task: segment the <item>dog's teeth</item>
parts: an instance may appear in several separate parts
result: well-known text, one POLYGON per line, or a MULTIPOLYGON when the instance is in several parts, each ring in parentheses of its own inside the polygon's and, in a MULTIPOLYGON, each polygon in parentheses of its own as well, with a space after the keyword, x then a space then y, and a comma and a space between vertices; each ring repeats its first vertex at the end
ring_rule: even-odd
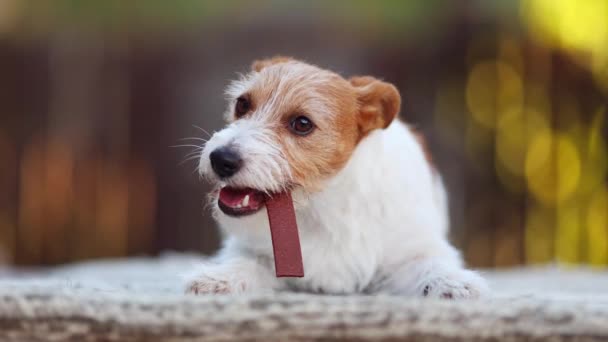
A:
POLYGON ((235 208, 240 209, 238 208, 242 208, 242 206, 240 203, 236 205, 235 208))
POLYGON ((246 195, 243 200, 242 202, 242 206, 244 207, 248 206, 249 202, 249 195, 246 195))

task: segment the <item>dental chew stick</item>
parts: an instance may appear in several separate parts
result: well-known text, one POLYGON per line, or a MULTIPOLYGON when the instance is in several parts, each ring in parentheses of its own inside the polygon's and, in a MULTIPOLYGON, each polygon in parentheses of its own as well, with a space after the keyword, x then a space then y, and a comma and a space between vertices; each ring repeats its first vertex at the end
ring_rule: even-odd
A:
POLYGON ((270 226, 274 254, 276 277, 304 277, 304 272, 300 244, 294 207, 291 195, 288 191, 278 194, 274 194, 271 198, 266 201, 266 205, 270 226))

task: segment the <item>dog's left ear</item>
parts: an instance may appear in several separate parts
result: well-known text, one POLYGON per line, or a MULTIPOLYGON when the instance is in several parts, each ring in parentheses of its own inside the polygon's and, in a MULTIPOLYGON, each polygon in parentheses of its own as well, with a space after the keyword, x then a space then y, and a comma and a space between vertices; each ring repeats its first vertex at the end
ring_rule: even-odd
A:
POLYGON ((348 80, 355 89, 359 106, 359 115, 358 119, 360 132, 363 136, 375 129, 388 127, 400 110, 401 97, 395 86, 389 83, 381 81, 371 76, 356 76, 348 80))
POLYGON ((271 65, 288 62, 293 60, 293 58, 284 56, 274 56, 274 57, 261 60, 256 60, 252 63, 251 68, 254 71, 259 72, 266 67, 271 65))

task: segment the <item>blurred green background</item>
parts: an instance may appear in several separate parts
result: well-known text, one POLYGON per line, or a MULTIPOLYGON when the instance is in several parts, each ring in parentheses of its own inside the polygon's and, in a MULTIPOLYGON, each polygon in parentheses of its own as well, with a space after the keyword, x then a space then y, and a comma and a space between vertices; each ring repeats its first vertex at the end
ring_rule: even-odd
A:
POLYGON ((193 173, 195 161, 182 162, 190 150, 169 147, 185 143, 181 138, 205 136, 197 126, 210 132, 222 126, 223 89, 238 72, 246 72, 252 60, 277 54, 290 55, 344 74, 372 74, 398 85, 404 100, 401 116, 425 134, 437 165, 444 175, 451 197, 452 241, 462 250, 468 263, 479 267, 500 267, 556 261, 565 264, 608 265, 607 109, 608 97, 608 0, 449 1, 445 0, 328 1, 76 0, 0 0, 0 262, 5 264, 50 265, 91 258, 157 254, 168 249, 212 253, 220 242, 209 212, 203 208, 207 186, 193 173))

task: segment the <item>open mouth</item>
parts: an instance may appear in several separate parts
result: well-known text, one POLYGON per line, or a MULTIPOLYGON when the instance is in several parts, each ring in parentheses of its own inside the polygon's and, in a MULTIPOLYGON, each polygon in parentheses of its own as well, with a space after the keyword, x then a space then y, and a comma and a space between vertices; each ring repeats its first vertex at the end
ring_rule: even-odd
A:
POLYGON ((267 196, 263 192, 249 188, 239 189, 226 186, 220 189, 218 200, 218 205, 221 211, 227 215, 235 217, 249 215, 255 213, 263 207, 267 196))

